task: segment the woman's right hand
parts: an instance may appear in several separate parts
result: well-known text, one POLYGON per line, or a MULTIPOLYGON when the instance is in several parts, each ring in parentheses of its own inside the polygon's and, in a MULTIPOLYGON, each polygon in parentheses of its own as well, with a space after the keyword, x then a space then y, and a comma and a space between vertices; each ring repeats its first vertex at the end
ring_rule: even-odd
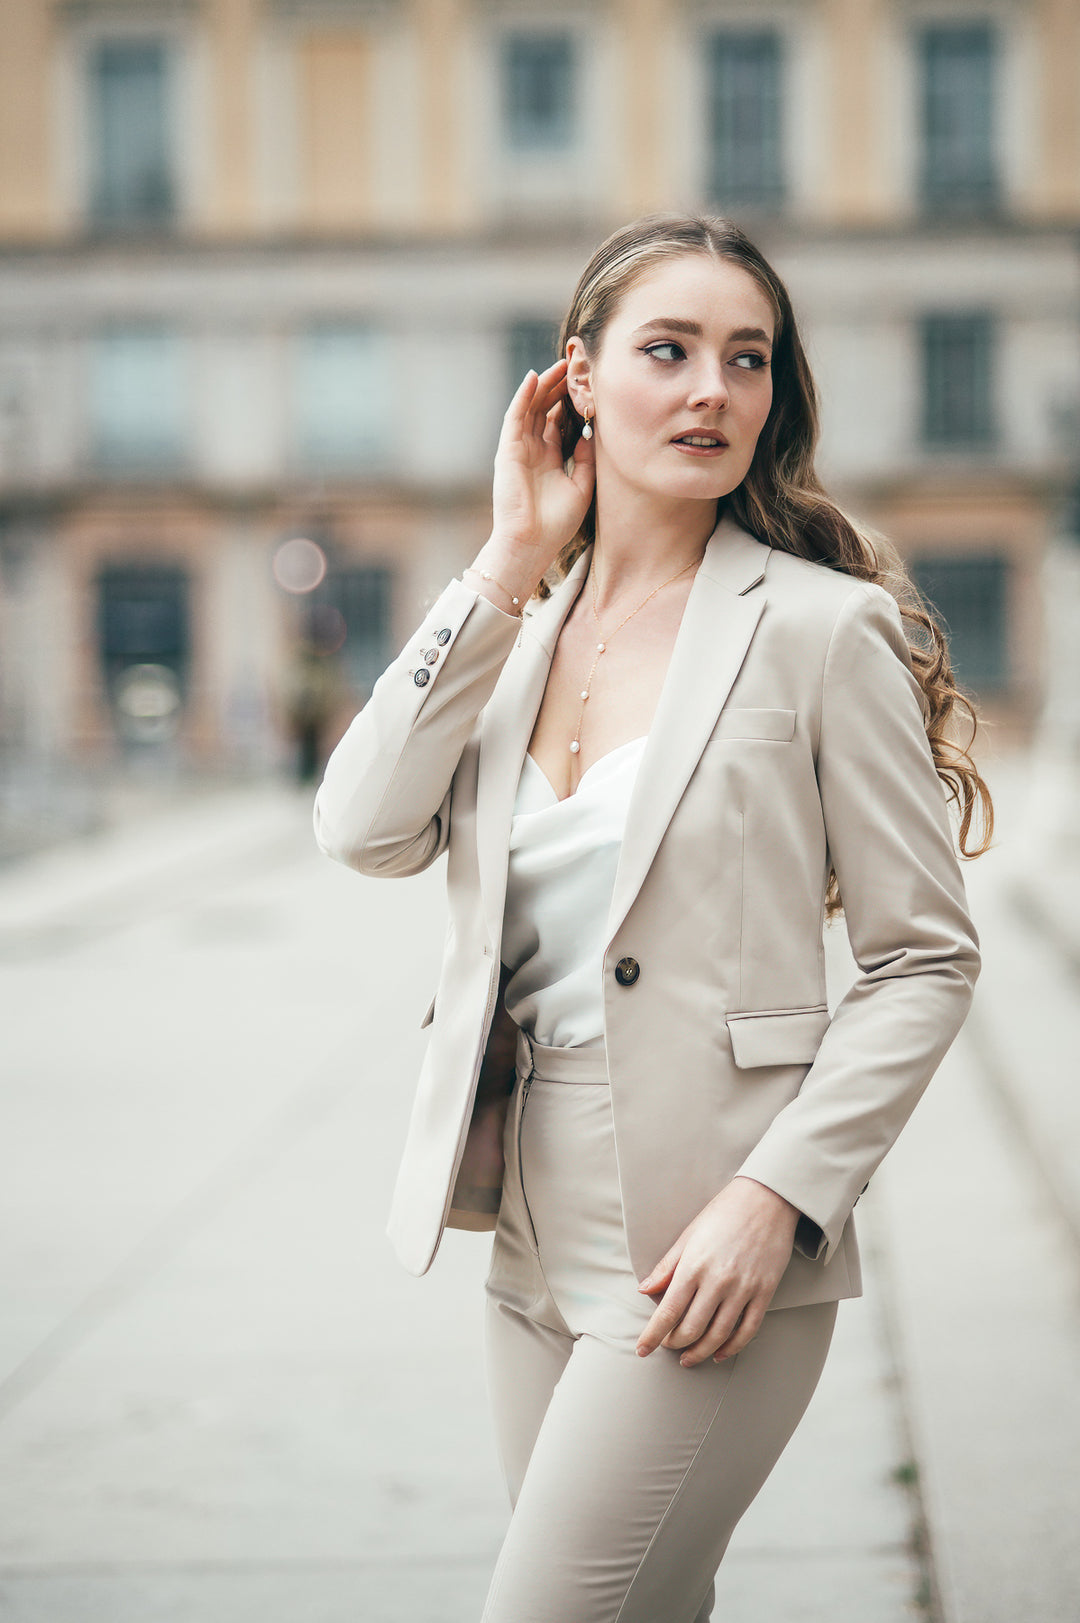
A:
POLYGON ((570 474, 564 468, 560 425, 567 391, 565 359, 540 373, 529 372, 517 390, 504 417, 495 460, 493 487, 493 531, 475 563, 511 586, 523 599, 531 594, 564 545, 576 534, 591 502, 595 475, 593 441, 579 439, 570 474))

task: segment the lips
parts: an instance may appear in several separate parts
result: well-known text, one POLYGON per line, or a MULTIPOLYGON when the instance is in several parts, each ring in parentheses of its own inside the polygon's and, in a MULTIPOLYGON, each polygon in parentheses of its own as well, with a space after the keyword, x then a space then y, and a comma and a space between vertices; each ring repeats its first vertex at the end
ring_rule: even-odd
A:
POLYGON ((700 432, 690 432, 673 438, 672 443, 699 449, 716 449, 728 446, 728 442, 724 436, 718 433, 700 432))

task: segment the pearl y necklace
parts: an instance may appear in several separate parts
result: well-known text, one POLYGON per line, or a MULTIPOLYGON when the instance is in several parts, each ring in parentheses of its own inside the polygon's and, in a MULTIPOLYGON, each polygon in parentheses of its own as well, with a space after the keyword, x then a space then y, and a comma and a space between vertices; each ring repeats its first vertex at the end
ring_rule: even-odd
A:
POLYGON ((600 638, 597 644, 592 664, 584 686, 580 693, 581 704, 575 734, 569 745, 569 753, 576 756, 580 752, 582 726, 586 705, 599 661, 616 634, 659 592, 698 564, 701 560, 695 559, 657 586, 605 637, 600 624, 597 606, 597 588, 595 576, 590 569, 592 612, 600 638))

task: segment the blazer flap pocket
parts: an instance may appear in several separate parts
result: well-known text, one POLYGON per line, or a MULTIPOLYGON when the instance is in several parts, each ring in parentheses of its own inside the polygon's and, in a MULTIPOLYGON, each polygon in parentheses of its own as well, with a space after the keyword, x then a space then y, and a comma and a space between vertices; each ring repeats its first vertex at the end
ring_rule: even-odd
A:
POLYGON ((743 1068, 768 1065, 812 1063, 830 1022, 829 1010, 823 1005, 810 1008, 729 1014, 726 1018, 736 1067, 743 1068))
POLYGON ((770 708, 729 708, 721 711, 712 737, 718 739, 755 739, 788 742, 794 737, 796 714, 795 710, 770 708))

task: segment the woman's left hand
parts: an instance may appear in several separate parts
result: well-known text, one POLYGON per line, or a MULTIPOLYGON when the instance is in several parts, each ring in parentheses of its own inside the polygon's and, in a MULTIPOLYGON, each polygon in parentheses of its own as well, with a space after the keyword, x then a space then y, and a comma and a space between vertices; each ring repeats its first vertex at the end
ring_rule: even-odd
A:
POLYGON ((747 1345, 757 1332, 791 1256, 799 1211, 771 1189, 749 1178, 736 1177, 698 1214, 639 1287, 644 1294, 663 1297, 637 1343, 637 1352, 644 1357, 660 1346, 682 1350, 681 1365, 690 1368, 711 1355, 718 1361, 734 1355, 747 1345))

